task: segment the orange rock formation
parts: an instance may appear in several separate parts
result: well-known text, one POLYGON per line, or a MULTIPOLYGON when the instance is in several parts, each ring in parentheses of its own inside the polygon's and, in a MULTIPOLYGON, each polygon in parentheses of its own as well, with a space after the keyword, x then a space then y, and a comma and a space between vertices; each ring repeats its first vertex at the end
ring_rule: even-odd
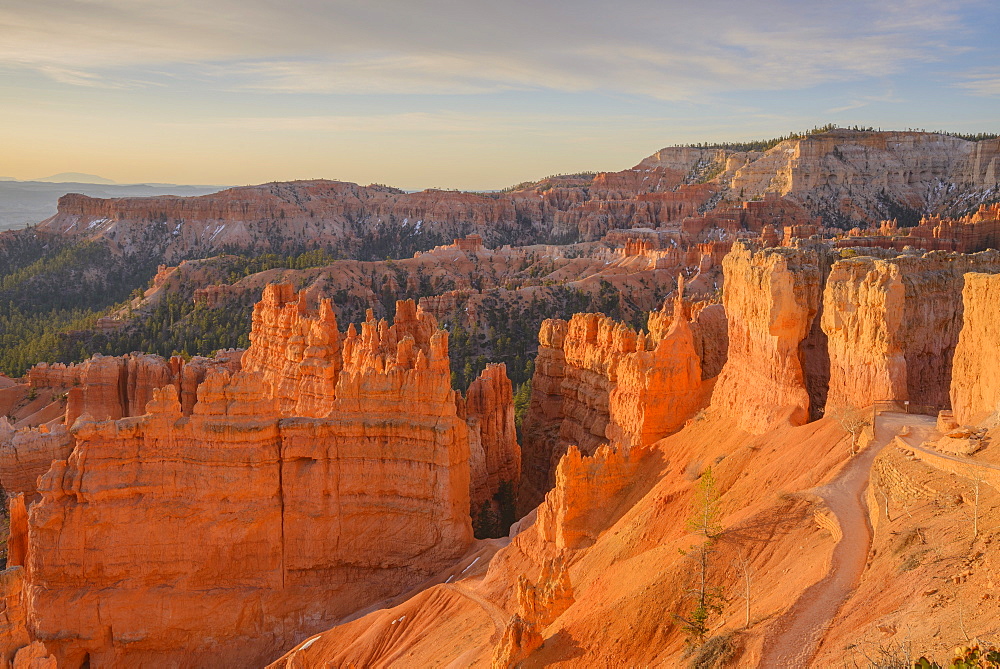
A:
POLYGON ((539 334, 539 349, 533 379, 531 403, 525 419, 522 476, 520 502, 526 512, 553 486, 555 465, 571 445, 590 455, 602 444, 612 441, 625 449, 646 446, 682 426, 702 402, 702 370, 692 326, 684 314, 683 297, 677 297, 671 324, 664 332, 661 319, 651 328, 656 334, 639 334, 600 314, 576 314, 569 322, 552 319, 544 321, 539 334))
POLYGON ((742 428, 753 433, 763 433, 780 418, 786 418, 795 426, 809 421, 811 405, 808 370, 815 366, 809 359, 812 350, 804 346, 820 308, 821 286, 821 260, 818 251, 810 248, 775 248, 756 252, 738 243, 724 262, 725 281, 724 304, 728 322, 729 356, 713 393, 712 408, 735 417, 742 428))
POLYGON ((963 303, 960 299, 965 272, 1000 272, 1000 253, 991 251, 969 255, 937 251, 923 254, 908 253, 884 260, 862 257, 841 260, 833 265, 824 293, 823 329, 828 336, 830 359, 829 409, 835 411, 844 406, 865 407, 879 400, 907 400, 915 404, 941 408, 948 407, 952 362, 963 321, 963 303))
MULTIPOLYGON (((39 481, 40 498, 27 516, 27 599, 33 638, 42 639, 61 663, 131 664, 198 661, 234 665, 259 664, 308 634, 325 628, 363 605, 401 592, 456 558, 471 542, 470 495, 487 500, 504 480, 517 484, 519 457, 513 429, 512 391, 503 366, 489 366, 464 399, 451 389, 446 334, 411 302, 399 302, 394 325, 371 318, 342 336, 327 300, 310 309, 307 297, 281 285, 269 287, 255 312, 252 347, 243 355, 244 371, 232 373, 222 364, 202 364, 203 377, 189 415, 182 408, 183 370, 139 359, 132 369, 164 369, 162 388, 154 390, 142 416, 97 420, 83 414, 72 427, 73 452, 53 463, 39 481), (470 477, 470 452, 474 452, 475 477, 470 477)), ((94 406, 135 409, 128 399, 139 396, 143 383, 126 384, 123 403, 112 403, 109 378, 145 378, 129 372, 131 359, 100 358, 84 372, 80 396, 94 406)))
POLYGON ((950 388, 950 398, 955 420, 960 424, 975 425, 997 412, 1000 404, 1000 369, 996 363, 1000 345, 1000 274, 967 273, 964 277, 965 284, 963 291, 964 321, 955 349, 950 388))
POLYGON ((35 498, 37 478, 48 470, 52 462, 68 457, 73 447, 73 440, 66 427, 62 424, 46 425, 34 430, 28 429, 14 430, 4 417, 0 417, 0 485, 10 495, 23 494, 30 499, 35 498))

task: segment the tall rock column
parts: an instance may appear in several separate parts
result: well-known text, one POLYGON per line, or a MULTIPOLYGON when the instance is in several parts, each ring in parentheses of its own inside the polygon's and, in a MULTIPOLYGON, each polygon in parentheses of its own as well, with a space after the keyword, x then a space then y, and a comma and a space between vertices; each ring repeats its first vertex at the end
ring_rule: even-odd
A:
POLYGON ((521 467, 521 451, 517 442, 514 415, 512 386, 503 364, 490 364, 469 387, 462 411, 469 429, 471 486, 470 495, 471 510, 474 515, 483 503, 494 497, 503 482, 516 486, 520 479, 521 467))
POLYGON ((729 354, 712 398, 712 407, 736 417, 741 428, 753 433, 763 433, 780 418, 786 418, 794 425, 804 424, 810 417, 810 400, 801 344, 807 337, 820 307, 822 273, 817 250, 807 248, 773 248, 755 252, 745 245, 737 243, 723 262, 725 280, 724 303, 728 321, 729 354))
POLYGON ((897 263, 865 257, 837 261, 833 266, 824 294, 823 330, 827 334, 831 363, 830 387, 827 407, 831 414, 848 407, 863 408, 881 400, 908 399, 906 361, 900 336, 904 315, 905 286, 897 263))

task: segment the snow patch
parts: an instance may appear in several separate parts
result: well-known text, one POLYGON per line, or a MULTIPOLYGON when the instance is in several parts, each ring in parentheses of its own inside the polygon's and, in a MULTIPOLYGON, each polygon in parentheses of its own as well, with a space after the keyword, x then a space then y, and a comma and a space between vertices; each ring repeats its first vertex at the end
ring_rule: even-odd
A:
POLYGON ((464 569, 462 571, 463 574, 476 564, 480 558, 476 557, 473 561, 472 563, 471 563, 464 569))

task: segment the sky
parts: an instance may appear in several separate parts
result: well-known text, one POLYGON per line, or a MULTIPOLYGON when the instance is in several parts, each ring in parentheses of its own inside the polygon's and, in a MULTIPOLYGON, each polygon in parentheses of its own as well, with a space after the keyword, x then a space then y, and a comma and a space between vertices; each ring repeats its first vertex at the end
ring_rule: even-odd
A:
POLYGON ((1000 4, 993 0, 770 0, 617 0, 356 0, 4 0, 0 5, 0 176, 29 179, 67 171, 97 174, 117 181, 239 185, 279 180, 326 178, 407 188, 495 189, 557 173, 626 169, 660 148, 676 144, 768 138, 825 124, 1000 133, 1000 4))

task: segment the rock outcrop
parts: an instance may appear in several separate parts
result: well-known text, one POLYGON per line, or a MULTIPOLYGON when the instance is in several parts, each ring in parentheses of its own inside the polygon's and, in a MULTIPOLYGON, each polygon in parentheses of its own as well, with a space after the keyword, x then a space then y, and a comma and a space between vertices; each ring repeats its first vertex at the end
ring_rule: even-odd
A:
MULTIPOLYGON (((40 498, 27 514, 27 601, 34 639, 43 640, 61 664, 152 664, 196 662, 228 666, 256 665, 276 657, 282 649, 361 607, 409 588, 463 553, 471 541, 470 494, 489 499, 503 480, 516 484, 519 458, 513 427, 512 391, 503 366, 489 366, 464 399, 451 389, 446 333, 411 302, 399 302, 395 323, 370 319, 340 334, 328 300, 312 308, 307 297, 286 285, 270 287, 255 312, 252 346, 243 356, 243 371, 229 372, 225 361, 177 366, 166 363, 162 387, 152 391, 143 416, 97 419, 81 414, 69 431, 73 449, 51 464, 39 482, 40 498), (189 382, 204 374, 189 414, 184 411, 184 368, 191 366, 189 382), (470 451, 475 444, 476 476, 470 476, 470 451)), ((113 404, 106 377, 145 378, 129 371, 129 360, 105 358, 87 372, 78 388, 95 405, 135 409, 126 402, 113 404), (87 378, 99 379, 97 389, 88 394, 87 378)), ((126 387, 126 398, 138 396, 142 383, 126 387)), ((41 440, 46 432, 18 432, 41 440)), ((141 361, 133 369, 162 367, 141 361)))
POLYGON ((609 419, 606 435, 614 443, 621 444, 627 449, 634 447, 645 447, 680 428, 689 417, 695 413, 702 399, 698 391, 703 379, 699 355, 696 349, 693 329, 683 312, 683 300, 679 297, 675 302, 675 316, 668 330, 652 342, 652 351, 644 335, 637 337, 636 352, 623 358, 617 372, 617 383, 609 396, 609 419))
POLYGON ((73 447, 73 439, 63 424, 45 425, 33 430, 29 429, 14 430, 4 417, 0 417, 0 486, 10 495, 24 494, 29 500, 35 499, 37 478, 48 470, 53 461, 67 458, 73 447))
POLYGON ((459 400, 459 415, 466 420, 469 430, 471 484, 470 496, 471 510, 475 514, 484 503, 492 499, 505 483, 513 487, 519 482, 521 469, 521 451, 517 441, 513 402, 513 390, 504 365, 490 364, 469 387, 464 400, 459 400))
POLYGON ((948 406, 952 374, 952 363, 963 322, 963 303, 960 299, 966 272, 1000 272, 1000 253, 992 251, 968 255, 935 251, 922 254, 908 252, 893 258, 858 257, 841 260, 833 265, 824 294, 823 329, 828 336, 830 360, 830 382, 828 410, 834 412, 845 407, 866 407, 879 400, 909 401, 914 404, 941 409, 948 406))
POLYGON ((1000 368, 996 363, 1000 349, 1000 274, 967 273, 964 278, 965 282, 963 291, 964 321, 954 353, 950 391, 950 398, 954 418, 959 424, 974 425, 996 413, 1000 404, 1000 368))
POLYGON ((517 612, 511 618, 494 652, 491 665, 493 669, 508 669, 516 666, 544 644, 543 631, 574 603, 572 587, 565 559, 556 558, 545 561, 537 584, 533 584, 522 574, 518 576, 516 587, 517 612))
POLYGON ((185 414, 190 414, 193 407, 196 387, 204 379, 207 368, 220 366, 232 372, 240 370, 240 350, 220 350, 211 358, 196 356, 188 362, 179 357, 173 357, 168 361, 156 355, 134 353, 116 357, 97 355, 82 363, 73 365, 40 363, 29 369, 27 376, 32 389, 67 393, 65 424, 70 427, 80 415, 86 414, 97 420, 113 419, 142 415, 154 389, 174 384, 181 394, 185 414))
MULTIPOLYGON (((685 315, 682 295, 676 298, 672 322, 664 329, 662 319, 655 321, 650 335, 638 333, 600 314, 576 314, 569 322, 552 319, 544 321, 539 334, 539 349, 532 384, 532 396, 525 422, 522 455, 522 483, 519 500, 524 512, 537 505, 554 483, 555 466, 570 446, 577 446, 582 453, 593 454, 601 444, 612 442, 624 449, 644 447, 680 428, 703 402, 701 359, 695 347, 695 327, 685 315)), ((702 342, 719 341, 719 333, 709 336, 707 327, 702 342)))
POLYGON ((770 191, 792 198, 816 210, 831 209, 843 219, 876 223, 888 216, 887 202, 916 211, 924 211, 945 205, 939 198, 941 183, 962 184, 958 189, 966 194, 985 191, 1000 183, 1000 140, 973 142, 941 134, 917 132, 878 132, 838 129, 786 140, 762 154, 756 154, 743 165, 721 177, 733 191, 742 192, 747 199, 770 191))
POLYGON ((27 628, 27 619, 28 611, 24 594, 25 569, 21 566, 10 566, 0 572, 0 666, 13 668, 16 652, 32 643, 27 628))
MULTIPOLYGON (((251 346, 243 356, 242 367, 247 370, 261 372, 275 393, 282 414, 320 418, 330 411, 335 395, 334 390, 343 365, 340 338, 336 317, 329 300, 321 300, 318 313, 309 312, 306 292, 296 294, 290 284, 273 284, 265 287, 261 301, 254 308, 251 335, 251 346)), ((352 329, 348 334, 352 341, 356 338, 356 331, 352 329)))
POLYGON ((591 544, 596 538, 592 529, 602 526, 600 517, 608 511, 606 504, 625 487, 630 484, 635 465, 630 455, 604 444, 591 456, 585 456, 574 445, 570 447, 557 466, 555 487, 546 494, 544 502, 538 507, 537 526, 540 539, 553 543, 559 549, 577 549, 591 544))
POLYGON ((821 356, 825 351, 805 346, 820 310, 823 267, 822 251, 808 246, 793 248, 773 248, 755 252, 745 245, 738 243, 724 261, 725 286, 724 304, 728 322, 728 357, 712 396, 712 407, 736 418, 740 427, 752 433, 762 433, 782 417, 796 426, 809 421, 812 406, 810 387, 823 387, 823 359, 814 362, 809 358, 814 355, 821 356))

